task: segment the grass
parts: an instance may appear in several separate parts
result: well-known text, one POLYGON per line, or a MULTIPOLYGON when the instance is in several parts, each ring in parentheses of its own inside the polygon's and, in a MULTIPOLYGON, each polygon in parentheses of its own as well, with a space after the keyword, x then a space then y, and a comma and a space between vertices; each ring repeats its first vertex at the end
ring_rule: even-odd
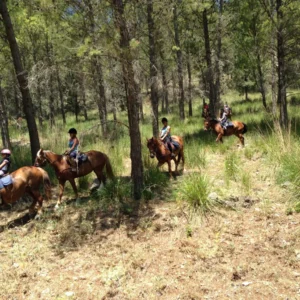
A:
POLYGON ((204 175, 200 174, 194 174, 188 176, 182 183, 178 190, 178 199, 187 203, 190 210, 194 213, 204 216, 208 213, 213 211, 214 207, 216 206, 217 202, 216 200, 210 197, 211 183, 208 178, 204 175))
MULTIPOLYGON (((116 178, 91 196, 85 194, 77 205, 71 201, 55 213, 52 209, 53 201, 45 204, 45 213, 40 221, 32 221, 17 228, 4 230, 1 234, 1 273, 5 280, 0 281, 0 298, 57 299, 105 299, 112 298, 125 299, 154 298, 216 299, 225 294, 231 298, 275 299, 277 289, 285 298, 296 292, 294 271, 299 269, 299 229, 299 175, 300 157, 297 118, 299 111, 295 105, 288 111, 293 119, 291 132, 287 134, 281 132, 272 122, 272 117, 262 109, 258 94, 250 94, 251 102, 244 103, 237 93, 229 93, 223 97, 233 108, 234 118, 247 123, 249 130, 245 136, 246 148, 237 150, 237 137, 225 137, 223 145, 215 143, 215 136, 204 130, 199 108, 200 99, 194 99, 194 115, 181 122, 178 117, 176 104, 171 114, 165 116, 169 118, 173 134, 183 135, 185 144, 186 172, 171 182, 164 172, 156 169, 156 159, 151 160, 144 141, 152 135, 148 103, 145 103, 146 121, 141 124, 145 185, 140 211, 138 216, 131 214, 133 207, 131 196, 132 184, 130 180, 130 141, 125 126, 110 127, 110 136, 104 140, 96 125, 98 121, 97 111, 91 111, 87 123, 81 119, 77 124, 73 116, 68 116, 66 127, 59 121, 50 131, 47 124, 39 131, 43 148, 62 153, 67 145, 69 127, 76 127, 79 132, 83 151, 93 149, 107 153, 112 163, 116 178), (217 209, 220 200, 236 206, 234 210, 217 209), (246 288, 237 288, 245 281, 254 282, 246 288), (236 270, 239 279, 232 281, 232 270, 236 270), (255 201, 250 205, 244 205, 244 197, 255 201), (75 292, 72 297, 66 296, 67 291, 75 292), (266 242, 266 246, 260 247, 262 241, 266 242), (212 197, 212 192, 217 193, 217 197, 212 197), (285 182, 292 183, 284 187, 285 182), (179 201, 174 203, 168 199, 179 201), (253 262, 249 268, 249 261, 253 262)), ((14 142, 13 157, 13 169, 31 163, 27 134, 14 129, 10 132, 14 142)), ((0 211, 2 224, 19 217, 20 206, 16 206, 7 211, 0 211)), ((95 176, 92 174, 79 180, 80 193, 87 188, 95 176)), ((127 124, 126 114, 119 112, 118 119, 127 124)), ((53 183, 55 175, 51 173, 53 183)), ((297 104, 299 99, 292 99, 297 104)), ((66 197, 73 197, 73 192, 66 197)))

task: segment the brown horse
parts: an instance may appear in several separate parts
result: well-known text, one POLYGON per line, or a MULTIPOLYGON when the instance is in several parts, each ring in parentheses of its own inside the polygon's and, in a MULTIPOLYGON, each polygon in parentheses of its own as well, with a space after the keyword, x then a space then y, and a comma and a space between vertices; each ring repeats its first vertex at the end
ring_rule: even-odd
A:
POLYGON ((157 166, 158 168, 167 162, 168 164, 168 168, 170 176, 172 179, 171 160, 174 160, 175 164, 175 171, 177 174, 178 170, 178 166, 180 162, 181 158, 182 159, 183 165, 183 170, 184 168, 184 147, 183 140, 181 137, 177 136, 172 136, 172 140, 178 143, 179 144, 179 148, 174 151, 175 157, 172 157, 170 151, 161 140, 154 137, 150 138, 152 139, 147 139, 147 146, 150 152, 150 157, 153 158, 156 156, 158 162, 157 166))
POLYGON ((94 171, 101 185, 101 182, 105 183, 106 178, 103 172, 104 167, 106 167, 106 172, 109 178, 113 178, 114 177, 111 165, 109 159, 106 154, 102 153, 98 151, 89 151, 84 154, 88 157, 87 161, 78 166, 78 170, 73 171, 71 167, 68 162, 67 157, 63 155, 56 154, 50 151, 40 149, 37 154, 35 162, 35 166, 43 166, 48 162, 54 169, 59 182, 59 186, 60 190, 59 194, 59 198, 56 205, 56 209, 60 205, 66 181, 69 181, 77 198, 78 198, 78 191, 75 182, 75 178, 81 177, 86 175, 94 171))
POLYGON ((35 212, 36 204, 38 203, 37 211, 39 216, 42 212, 43 198, 39 190, 42 185, 44 186, 45 193, 48 200, 51 198, 51 185, 49 177, 47 172, 43 169, 32 166, 33 167, 23 167, 17 170, 10 174, 12 178, 13 183, 0 190, 0 195, 3 203, 9 204, 15 202, 19 199, 26 193, 33 198, 33 202, 29 209, 30 214, 31 213, 35 212))
POLYGON ((206 119, 204 122, 204 129, 207 130, 210 128, 216 133, 217 137, 216 142, 221 141, 219 142, 223 143, 223 136, 225 136, 236 135, 239 139, 242 145, 243 147, 244 145, 244 140, 243 133, 244 135, 247 131, 247 125, 239 121, 232 121, 233 126, 229 126, 226 130, 224 130, 219 121, 215 119, 206 119))

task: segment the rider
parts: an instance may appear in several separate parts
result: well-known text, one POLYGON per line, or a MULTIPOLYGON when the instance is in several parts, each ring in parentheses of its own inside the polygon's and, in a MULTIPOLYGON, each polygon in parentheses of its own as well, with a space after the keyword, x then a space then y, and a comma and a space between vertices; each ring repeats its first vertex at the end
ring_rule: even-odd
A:
POLYGON ((10 166, 11 162, 10 158, 11 152, 9 149, 3 149, 1 152, 2 159, 0 163, 0 178, 4 176, 8 173, 10 166))
POLYGON ((227 112, 225 110, 225 105, 223 110, 222 108, 221 110, 221 114, 220 121, 221 125, 225 131, 227 129, 227 125, 228 117, 227 112))
POLYGON ((209 115, 209 105, 205 102, 204 101, 202 112, 202 116, 204 117, 208 117, 209 115))
POLYGON ((74 128, 70 128, 68 132, 70 134, 70 138, 68 144, 69 148, 66 152, 66 154, 68 154, 70 158, 70 162, 72 166, 76 167, 76 163, 75 160, 77 156, 78 152, 79 141, 77 137, 77 130, 74 128))
POLYGON ((171 157, 175 157, 175 154, 173 153, 172 144, 171 146, 172 141, 170 133, 171 133, 171 128, 168 124, 168 122, 167 118, 162 118, 162 122, 164 127, 161 130, 161 136, 160 134, 161 141, 163 141, 167 146, 171 153, 171 157))
POLYGON ((226 113, 227 114, 227 118, 231 119, 232 111, 230 107, 229 107, 227 103, 225 103, 224 106, 224 110, 226 113))

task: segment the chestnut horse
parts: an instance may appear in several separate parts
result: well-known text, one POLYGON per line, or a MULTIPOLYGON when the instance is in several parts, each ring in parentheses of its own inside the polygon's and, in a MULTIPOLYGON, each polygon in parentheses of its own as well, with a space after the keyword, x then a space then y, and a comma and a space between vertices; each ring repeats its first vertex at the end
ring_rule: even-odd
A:
POLYGON ((78 197, 78 191, 75 182, 75 178, 81 177, 86 175, 94 171, 99 181, 100 185, 102 181, 105 184, 106 178, 103 172, 104 167, 106 167, 106 172, 109 178, 113 178, 114 177, 111 165, 109 159, 106 154, 94 150, 86 152, 85 153, 88 159, 84 162, 78 166, 78 170, 73 171, 69 164, 66 156, 57 154, 47 150, 40 149, 37 153, 35 162, 35 166, 43 166, 48 162, 54 169, 59 182, 59 189, 60 187, 59 197, 56 205, 56 209, 60 205, 63 194, 66 181, 69 181, 72 187, 77 199, 78 197))
POLYGON ((26 193, 33 198, 33 202, 29 209, 30 214, 35 212, 36 205, 38 202, 37 212, 41 215, 42 211, 43 198, 39 190, 42 185, 44 186, 45 193, 48 200, 51 198, 51 185, 49 177, 47 172, 43 169, 32 166, 30 167, 26 166, 19 169, 10 174, 12 178, 13 183, 0 190, 0 195, 3 203, 9 204, 17 201, 26 193))
POLYGON ((244 135, 247 131, 247 125, 239 121, 232 121, 233 126, 229 126, 225 131, 221 125, 220 121, 219 121, 215 119, 206 119, 204 122, 204 129, 207 130, 210 128, 216 133, 217 137, 216 142, 221 141, 219 142, 223 143, 223 136, 225 136, 236 135, 239 139, 242 145, 243 147, 244 145, 244 140, 243 133, 244 135))
POLYGON ((175 171, 177 174, 178 170, 178 166, 180 162, 181 158, 182 159, 183 165, 183 170, 184 168, 184 147, 183 140, 181 137, 177 136, 172 136, 172 140, 178 143, 179 144, 179 148, 174 151, 175 157, 171 157, 171 153, 170 151, 161 140, 154 137, 150 138, 152 139, 147 139, 147 146, 149 150, 150 154, 151 159, 152 158, 156 157, 158 161, 157 167, 159 168, 161 166, 165 163, 168 163, 168 168, 170 176, 172 179, 171 160, 174 160, 175 164, 175 171))

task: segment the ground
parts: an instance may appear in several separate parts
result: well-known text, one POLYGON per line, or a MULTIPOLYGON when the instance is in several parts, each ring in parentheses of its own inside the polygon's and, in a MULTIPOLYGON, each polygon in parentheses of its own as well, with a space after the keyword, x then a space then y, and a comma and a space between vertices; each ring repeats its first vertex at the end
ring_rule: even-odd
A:
MULTIPOLYGON (((47 221, 31 221, 24 225, 8 229, 1 233, 1 249, 0 264, 1 268, 0 299, 253 299, 300 299, 300 214, 286 214, 286 187, 275 185, 268 169, 260 169, 261 158, 253 157, 250 161, 245 160, 244 164, 254 178, 259 177, 253 184, 251 196, 240 196, 233 184, 221 208, 203 218, 196 216, 189 216, 184 205, 180 202, 159 199, 142 203, 139 216, 115 215, 112 211, 104 212, 91 210, 87 212, 88 201, 84 206, 76 206, 75 202, 71 202, 58 212, 53 211, 54 201, 46 204, 47 221)), ((1 211, 1 219, 3 224, 27 212, 18 212, 19 208, 15 206, 11 211, 1 211)), ((172 183, 173 189, 192 171, 185 169, 185 175, 179 177, 172 183)), ((219 153, 211 153, 209 159, 217 169, 219 153)), ((224 184, 220 174, 215 174, 214 185, 224 184)), ((222 187, 215 186, 213 190, 221 193, 222 187)), ((206 172, 214 174, 213 169, 208 168, 206 172)))
MULTIPOLYGON (((54 211, 57 198, 57 183, 52 168, 47 168, 53 182, 53 198, 44 204, 44 214, 40 220, 33 220, 26 212, 31 201, 24 199, 11 207, 0 208, 0 300, 38 299, 53 300, 121 299, 252 299, 300 299, 300 215, 293 206, 299 199, 299 181, 300 150, 296 124, 295 132, 285 135, 275 127, 269 113, 261 111, 261 100, 246 103, 238 99, 239 95, 227 95, 232 104, 237 118, 248 124, 245 148, 239 147, 237 137, 227 137, 224 144, 215 144, 213 134, 204 132, 199 110, 183 122, 178 119, 176 114, 168 115, 174 133, 184 135, 186 168, 173 180, 169 181, 166 167, 161 169, 166 178, 153 171, 143 200, 138 214, 132 212, 128 195, 128 181, 131 165, 129 157, 129 138, 124 127, 116 127, 110 140, 104 141, 87 128, 93 128, 98 119, 97 113, 90 115, 89 123, 79 122, 76 126, 79 131, 85 133, 80 136, 82 150, 96 149, 109 154, 118 181, 109 186, 108 194, 97 194, 91 197, 85 188, 93 180, 93 174, 80 181, 81 200, 77 203, 68 185, 60 210, 54 211), (207 183, 200 192, 214 205, 210 211, 195 210, 183 192, 183 187, 196 178, 202 178, 207 183)), ((68 136, 61 135, 63 124, 52 129, 50 138, 46 127, 41 132, 42 147, 62 154, 68 136)), ((14 163, 21 166, 30 161, 27 136, 14 149, 14 163)), ((156 164, 143 144, 143 159, 146 172, 156 164)), ((141 127, 143 141, 151 137, 151 123, 149 115, 141 127)), ((297 108, 291 106, 290 115, 293 121, 298 117, 297 108)), ((12 133, 17 142, 23 137, 23 133, 12 133)), ((117 117, 126 123, 126 113, 117 117)), ((68 116, 68 127, 75 127, 68 116)))

